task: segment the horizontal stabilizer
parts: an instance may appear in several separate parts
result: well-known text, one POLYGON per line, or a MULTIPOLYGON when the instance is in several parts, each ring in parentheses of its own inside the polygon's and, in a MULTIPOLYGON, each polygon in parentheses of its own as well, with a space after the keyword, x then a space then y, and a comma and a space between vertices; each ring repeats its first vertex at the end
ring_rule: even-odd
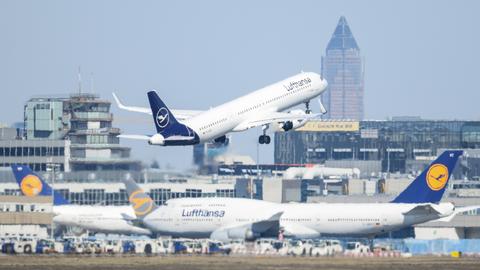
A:
POLYGON ((451 215, 435 220, 433 221, 444 222, 450 222, 456 215, 460 213, 464 213, 470 211, 478 209, 480 209, 480 205, 476 205, 474 206, 456 207, 454 211, 451 215))
POLYGON ((122 135, 119 135, 116 137, 121 138, 122 138, 138 140, 147 140, 147 142, 150 138, 150 136, 146 135, 131 135, 126 134, 122 135))

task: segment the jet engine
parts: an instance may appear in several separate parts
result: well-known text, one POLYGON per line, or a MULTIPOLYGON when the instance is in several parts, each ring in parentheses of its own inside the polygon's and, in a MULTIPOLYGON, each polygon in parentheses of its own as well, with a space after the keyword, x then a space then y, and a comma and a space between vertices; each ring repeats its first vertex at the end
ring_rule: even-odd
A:
POLYGON ((221 229, 213 232, 209 238, 221 241, 227 241, 235 239, 242 239, 248 241, 253 241, 261 237, 261 234, 253 231, 251 227, 252 226, 239 226, 241 227, 227 228, 221 229))
MULTIPOLYGON (((297 119, 299 120, 294 120, 282 122, 277 125, 273 125, 271 126, 274 132, 275 131, 285 131, 294 130, 303 126, 304 126, 307 121, 306 119, 297 119)), ((307 114, 302 110, 293 110, 289 112, 289 113, 293 115, 303 116, 307 114)))
POLYGON ((214 140, 215 143, 220 144, 227 145, 229 144, 229 140, 226 135, 224 135, 215 139, 214 140))
POLYGON ((163 136, 162 135, 157 133, 157 134, 154 135, 150 137, 150 139, 148 141, 149 144, 152 145, 162 145, 162 147, 165 143, 165 140, 163 136))
POLYGON ((283 123, 282 129, 285 131, 291 130, 293 127, 293 122, 291 121, 287 121, 283 123))

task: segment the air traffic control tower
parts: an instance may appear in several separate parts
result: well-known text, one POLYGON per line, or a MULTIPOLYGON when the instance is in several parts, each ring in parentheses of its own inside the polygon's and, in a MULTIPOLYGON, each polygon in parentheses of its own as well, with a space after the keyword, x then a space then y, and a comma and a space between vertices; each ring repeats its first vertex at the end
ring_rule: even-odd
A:
MULTIPOLYGON (((121 146, 119 140, 120 129, 112 127, 113 116, 110 112, 110 101, 101 99, 94 94, 82 93, 77 93, 66 97, 50 96, 32 98, 26 102, 24 109, 24 129, 22 135, 0 138, 0 166, 7 167, 14 163, 28 164, 34 171, 45 171, 48 163, 58 164, 61 172, 83 172, 87 174, 93 172, 107 172, 116 173, 140 171, 140 161, 130 159, 130 148, 121 146)), ((111 179, 118 178, 113 174, 111 179)))

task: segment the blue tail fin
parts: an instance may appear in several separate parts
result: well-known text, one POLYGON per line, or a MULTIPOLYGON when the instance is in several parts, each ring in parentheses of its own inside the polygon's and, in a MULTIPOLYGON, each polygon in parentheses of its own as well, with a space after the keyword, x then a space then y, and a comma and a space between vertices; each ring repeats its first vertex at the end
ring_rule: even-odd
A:
POLYGON ((184 124, 178 122, 172 113, 159 97, 155 91, 150 91, 147 93, 152 113, 153 119, 156 127, 157 133, 161 134, 165 139, 174 136, 178 138, 176 139, 166 140, 166 145, 190 145, 195 144, 199 142, 199 138, 197 134, 190 128, 184 124))
POLYGON ((153 117, 157 132, 163 135, 165 133, 169 133, 170 130, 180 123, 178 122, 172 113, 159 97, 155 91, 150 91, 147 93, 153 117))
POLYGON ((443 195, 449 179, 458 159, 464 152, 459 150, 455 151, 448 150, 444 152, 423 171, 409 186, 392 201, 394 203, 439 203, 443 195))
MULTIPOLYGON (((28 166, 24 165, 12 165, 12 170, 18 184, 23 195, 31 197, 38 196, 52 196, 52 188, 40 177, 31 170, 28 166)), ((59 205, 70 204, 59 192, 55 191, 54 194, 54 205, 59 205)))

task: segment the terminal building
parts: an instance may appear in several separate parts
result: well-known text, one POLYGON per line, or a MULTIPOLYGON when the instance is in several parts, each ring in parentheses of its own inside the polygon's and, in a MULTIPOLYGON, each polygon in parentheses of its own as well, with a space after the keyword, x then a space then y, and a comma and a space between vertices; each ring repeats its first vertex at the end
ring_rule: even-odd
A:
POLYGON ((328 167, 340 167, 359 168, 363 177, 379 176, 379 172, 400 173, 412 173, 420 171, 436 156, 444 149, 466 149, 467 152, 461 165, 465 167, 461 174, 469 178, 479 177, 479 161, 480 156, 477 151, 480 146, 480 121, 440 120, 425 120, 415 117, 397 117, 390 120, 367 120, 363 121, 349 120, 316 120, 308 122, 305 126, 294 131, 286 132, 276 132, 274 142, 274 164, 322 164, 328 167))
POLYGON ((52 221, 53 216, 52 209, 51 197, 45 196, 34 197, 6 195, 0 195, 0 237, 8 239, 12 237, 29 238, 34 237, 47 238, 52 221))

